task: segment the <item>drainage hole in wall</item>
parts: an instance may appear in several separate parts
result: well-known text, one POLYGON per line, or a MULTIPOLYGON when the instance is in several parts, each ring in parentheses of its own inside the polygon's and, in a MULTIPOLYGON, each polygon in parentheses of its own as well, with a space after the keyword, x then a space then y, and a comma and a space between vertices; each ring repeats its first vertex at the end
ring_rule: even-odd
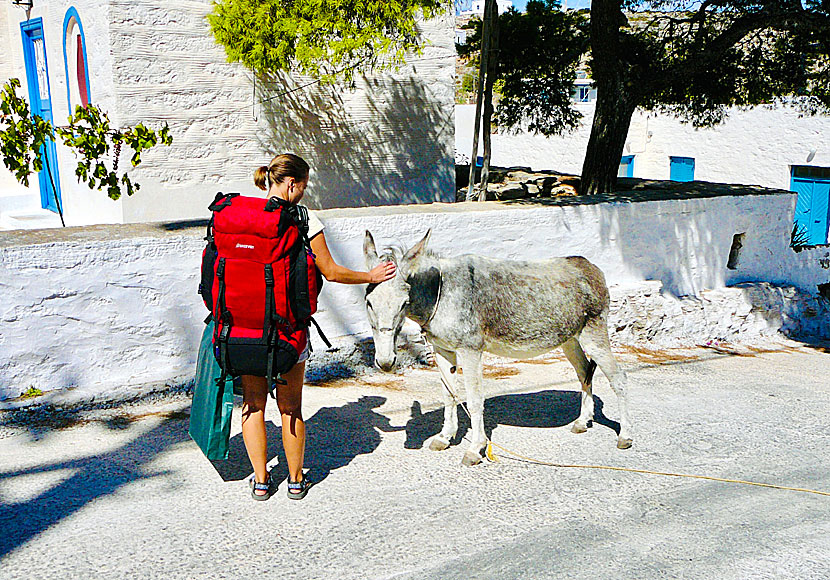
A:
POLYGON ((727 268, 731 270, 737 269, 741 250, 746 233, 736 233, 733 237, 732 244, 730 250, 727 264, 727 268))

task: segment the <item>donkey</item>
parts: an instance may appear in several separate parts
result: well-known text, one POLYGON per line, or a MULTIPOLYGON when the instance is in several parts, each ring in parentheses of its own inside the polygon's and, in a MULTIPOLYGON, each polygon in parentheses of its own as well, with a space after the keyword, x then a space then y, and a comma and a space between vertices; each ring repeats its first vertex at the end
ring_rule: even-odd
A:
POLYGON ((455 391, 457 366, 462 369, 472 427, 472 441, 461 462, 468 466, 479 464, 487 441, 484 429, 482 383, 482 353, 486 351, 500 356, 523 358, 538 356, 560 346, 576 371, 582 390, 580 414, 571 427, 574 433, 585 432, 593 419, 592 375, 598 363, 618 398, 621 417, 617 448, 630 448, 632 440, 626 393, 626 374, 617 364, 611 352, 607 324, 609 296, 603 273, 584 257, 570 257, 531 262, 498 260, 472 255, 444 258, 426 250, 431 230, 416 244, 405 252, 390 250, 379 257, 371 234, 367 229, 364 240, 364 255, 369 269, 383 260, 396 261, 398 275, 390 281, 367 287, 365 303, 375 343, 375 364, 382 370, 390 372, 396 364, 395 341, 406 316, 418 323, 435 353, 436 363, 444 384, 444 420, 442 431, 430 440, 430 449, 437 451, 447 449, 458 428, 457 409, 452 396, 455 391))

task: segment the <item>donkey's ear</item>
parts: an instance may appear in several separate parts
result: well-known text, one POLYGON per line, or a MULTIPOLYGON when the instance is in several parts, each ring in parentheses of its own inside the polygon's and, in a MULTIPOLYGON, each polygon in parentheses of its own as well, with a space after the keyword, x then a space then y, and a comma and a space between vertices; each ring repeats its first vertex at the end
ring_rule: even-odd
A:
POLYGON ((413 265, 424 255, 431 233, 431 229, 429 229, 421 240, 407 251, 404 256, 403 262, 413 265))
POLYGON ((379 263, 379 258, 377 254, 374 240, 369 230, 366 230, 364 239, 363 248, 364 255, 366 262, 367 268, 371 270, 373 268, 379 263))

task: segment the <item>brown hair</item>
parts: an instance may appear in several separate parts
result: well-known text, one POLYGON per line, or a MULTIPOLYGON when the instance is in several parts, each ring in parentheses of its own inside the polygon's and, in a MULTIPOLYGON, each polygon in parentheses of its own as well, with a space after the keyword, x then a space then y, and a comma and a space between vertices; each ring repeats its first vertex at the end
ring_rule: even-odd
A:
POLYGON ((279 155, 273 158, 268 166, 262 166, 256 169, 254 173, 254 182, 258 188, 267 191, 270 187, 271 183, 280 183, 287 177, 291 177, 298 181, 303 181, 308 178, 310 169, 308 163, 298 156, 293 154, 288 153, 279 155))

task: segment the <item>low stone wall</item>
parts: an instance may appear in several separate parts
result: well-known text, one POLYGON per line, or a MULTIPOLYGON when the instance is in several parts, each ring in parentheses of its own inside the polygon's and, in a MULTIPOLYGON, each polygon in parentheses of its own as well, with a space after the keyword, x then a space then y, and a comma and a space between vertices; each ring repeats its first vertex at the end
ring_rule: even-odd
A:
POLYGON ((645 282, 640 284, 611 287, 612 302, 609 323, 612 343, 616 345, 637 345, 652 348, 666 348, 727 343, 748 343, 779 339, 782 335, 795 338, 830 339, 830 302, 791 286, 777 286, 764 282, 739 284, 735 286, 703 291, 699 297, 678 298, 663 294, 660 282, 645 282))
MULTIPOLYGON (((362 250, 364 232, 371 229, 379 246, 396 243, 409 246, 432 227, 431 247, 440 254, 474 253, 509 259, 540 259, 560 255, 583 255, 602 268, 615 298, 610 327, 616 343, 661 347, 700 344, 712 339, 750 340, 779 331, 827 336, 827 310, 816 296, 817 284, 827 283, 830 273, 821 265, 826 249, 796 253, 787 247, 795 196, 788 192, 754 189, 727 195, 680 194, 649 196, 642 192, 613 198, 596 197, 507 203, 490 202, 320 211, 334 259, 349 268, 364 269, 362 250), (727 268, 735 234, 744 234, 738 258, 727 268), (777 288, 769 284, 742 286, 741 282, 765 282, 797 288, 777 288)), ((0 262, 4 275, 0 283, 0 400, 16 397, 32 386, 45 392, 72 388, 75 397, 117 396, 160 385, 185 383, 192 375, 205 308, 196 292, 204 224, 166 223, 128 226, 108 226, 0 234, 0 262)), ((337 337, 342 350, 317 359, 347 374, 369 361, 368 328, 363 306, 363 286, 325 285, 317 319, 330 337, 337 337)))

